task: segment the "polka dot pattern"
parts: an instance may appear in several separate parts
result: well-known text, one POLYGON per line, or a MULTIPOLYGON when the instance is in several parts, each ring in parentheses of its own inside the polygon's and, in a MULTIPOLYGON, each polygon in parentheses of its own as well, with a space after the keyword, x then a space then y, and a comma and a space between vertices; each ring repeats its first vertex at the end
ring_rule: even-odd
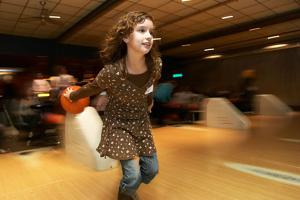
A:
MULTIPOLYGON (((147 97, 152 94, 145 91, 156 82, 151 74, 149 79, 145 85, 141 87, 139 87, 125 78, 121 70, 124 62, 122 59, 114 64, 105 66, 99 73, 93 82, 82 87, 81 89, 71 93, 70 100, 77 100, 81 98, 99 93, 104 90, 108 93, 109 98, 109 102, 106 108, 103 119, 103 126, 100 143, 97 149, 101 156, 107 156, 114 159, 123 160, 134 158, 136 156, 151 156, 156 150, 150 129, 151 129, 150 121, 147 108, 148 108, 147 97)), ((160 77, 161 69, 161 60, 158 60, 155 65, 160 66, 158 71, 152 71, 160 77)))
POLYGON ((131 159, 137 156, 149 156, 156 152, 156 150, 151 132, 151 127, 147 107, 148 109, 147 96, 151 94, 146 94, 147 89, 154 84, 154 80, 150 79, 143 87, 139 87, 123 77, 119 66, 124 62, 120 62, 113 65, 108 65, 102 70, 100 72, 96 78, 96 85, 107 91, 109 97, 109 101, 103 119, 104 124, 101 137, 101 141, 97 149, 101 156, 107 156, 114 159, 120 160, 131 159))

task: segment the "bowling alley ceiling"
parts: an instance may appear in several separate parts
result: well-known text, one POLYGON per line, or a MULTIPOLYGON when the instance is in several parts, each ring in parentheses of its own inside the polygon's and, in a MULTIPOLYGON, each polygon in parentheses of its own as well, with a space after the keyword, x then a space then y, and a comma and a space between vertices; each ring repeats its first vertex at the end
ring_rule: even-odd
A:
POLYGON ((147 12, 154 17, 158 35, 161 40, 156 40, 163 55, 184 58, 202 56, 227 52, 236 52, 246 49, 261 47, 272 44, 295 42, 299 44, 300 40, 300 0, 185 0, 68 0, 0 0, 0 34, 49 39, 53 39, 61 43, 85 46, 99 47, 110 27, 116 22, 119 17, 129 11, 137 10, 147 12))

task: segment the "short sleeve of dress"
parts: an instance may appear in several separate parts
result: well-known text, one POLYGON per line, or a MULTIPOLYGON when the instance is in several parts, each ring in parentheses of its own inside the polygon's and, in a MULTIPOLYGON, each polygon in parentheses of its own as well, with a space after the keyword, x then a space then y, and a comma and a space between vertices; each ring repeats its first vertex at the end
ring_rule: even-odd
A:
POLYGON ((98 74, 94 80, 94 81, 83 86, 78 90, 71 93, 70 98, 73 101, 75 101, 81 98, 94 95, 99 93, 109 88, 111 84, 111 73, 110 66, 105 66, 98 74))

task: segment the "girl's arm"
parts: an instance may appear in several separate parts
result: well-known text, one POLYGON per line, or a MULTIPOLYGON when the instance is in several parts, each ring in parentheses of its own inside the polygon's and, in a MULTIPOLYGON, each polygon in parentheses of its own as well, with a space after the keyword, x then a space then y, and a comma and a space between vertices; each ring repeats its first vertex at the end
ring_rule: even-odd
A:
POLYGON ((74 91, 72 89, 68 88, 64 94, 65 97, 67 98, 71 101, 77 101, 78 99, 90 96, 92 96, 101 92, 102 91, 106 90, 109 86, 110 84, 110 78, 111 74, 109 69, 106 65, 98 74, 94 81, 83 86, 78 90, 74 91))

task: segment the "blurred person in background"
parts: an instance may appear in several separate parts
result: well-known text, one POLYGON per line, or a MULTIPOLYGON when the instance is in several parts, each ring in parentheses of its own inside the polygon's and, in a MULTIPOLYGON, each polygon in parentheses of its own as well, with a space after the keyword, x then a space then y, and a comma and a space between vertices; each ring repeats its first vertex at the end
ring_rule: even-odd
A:
POLYGON ((14 76, 12 74, 8 74, 3 76, 2 77, 2 95, 3 99, 10 99, 15 97, 16 93, 16 91, 14 81, 14 76))
POLYGON ((42 73, 37 73, 34 79, 33 78, 32 87, 32 91, 37 94, 39 93, 50 92, 51 88, 50 84, 45 78, 44 74, 42 73))
POLYGON ((174 89, 177 85, 175 81, 167 81, 165 82, 159 83, 155 89, 154 96, 154 100, 159 103, 165 103, 169 102, 172 97, 172 94, 174 89))
POLYGON ((240 83, 238 88, 238 92, 237 99, 234 103, 242 112, 251 113, 252 113, 254 109, 253 110, 254 97, 257 93, 258 89, 256 85, 256 71, 252 69, 246 69, 241 72, 241 78, 240 83))
POLYGON ((57 75, 52 76, 51 75, 50 80, 52 87, 59 88, 61 90, 65 89, 66 88, 71 85, 74 85, 76 82, 77 81, 73 75, 69 74, 68 75, 68 71, 66 67, 67 66, 62 65, 58 65, 53 68, 55 68, 55 72, 57 75))
POLYGON ((153 96, 154 100, 154 104, 153 109, 151 116, 157 120, 156 124, 163 125, 164 123, 164 117, 168 112, 168 110, 166 106, 164 105, 166 104, 171 100, 173 92, 177 85, 176 81, 170 80, 172 81, 168 81, 164 82, 158 84, 154 91, 154 95, 153 96))
POLYGON ((29 132, 29 137, 33 137, 33 129, 37 128, 39 123, 41 119, 41 114, 38 109, 33 109, 33 105, 34 107, 40 103, 38 99, 35 95, 31 86, 30 83, 23 83, 18 93, 18 98, 15 99, 14 104, 15 108, 13 115, 13 117, 15 125, 24 130, 28 132, 29 132))
POLYGON ((164 119, 165 115, 169 113, 169 109, 166 105, 171 99, 174 91, 177 86, 177 82, 172 80, 168 81, 166 81, 158 84, 154 91, 153 100, 154 98, 153 112, 152 110, 151 116, 155 119, 157 124, 160 125, 164 125, 165 123, 164 119))
POLYGON ((68 74, 68 70, 67 70, 66 66, 62 65, 58 65, 54 66, 54 71, 55 75, 49 78, 51 86, 50 97, 51 95, 51 101, 53 102, 54 106, 54 112, 62 114, 65 114, 65 112, 62 108, 60 104, 59 97, 62 91, 69 86, 74 85, 75 85, 76 81, 77 81, 73 75, 68 74))

